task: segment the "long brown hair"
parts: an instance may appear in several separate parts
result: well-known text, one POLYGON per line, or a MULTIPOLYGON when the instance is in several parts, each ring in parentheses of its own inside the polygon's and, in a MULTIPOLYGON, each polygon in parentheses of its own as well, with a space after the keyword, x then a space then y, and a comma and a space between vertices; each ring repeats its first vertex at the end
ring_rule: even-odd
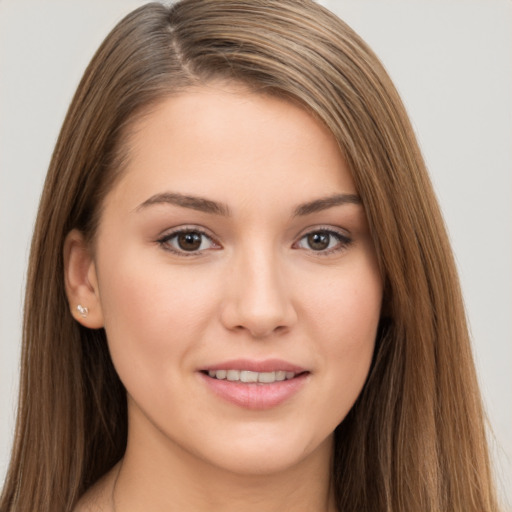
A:
POLYGON ((311 0, 185 0, 169 7, 152 2, 134 11, 116 26, 93 58, 75 94, 56 145, 43 192, 32 245, 26 289, 20 397, 13 454, 1 500, 1 512, 55 512, 71 510, 81 494, 123 456, 127 433, 126 396, 109 357, 104 330, 83 329, 71 316, 64 289, 63 242, 70 229, 78 228, 93 242, 104 197, 123 168, 126 135, 135 118, 169 94, 219 78, 245 83, 258 93, 275 95, 297 102, 326 124, 335 136, 352 173, 364 205, 385 282, 384 305, 371 372, 359 399, 336 431, 332 478, 340 511, 449 511, 480 512, 497 510, 485 438, 484 421, 457 274, 440 212, 406 112, 392 83, 373 52, 345 23, 311 0))

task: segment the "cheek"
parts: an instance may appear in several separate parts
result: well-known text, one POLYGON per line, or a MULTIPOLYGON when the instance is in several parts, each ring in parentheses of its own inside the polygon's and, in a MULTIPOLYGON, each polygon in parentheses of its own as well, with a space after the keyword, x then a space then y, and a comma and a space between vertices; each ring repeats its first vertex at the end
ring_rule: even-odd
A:
POLYGON ((310 324, 315 332, 310 334, 317 340, 318 349, 324 356, 319 363, 328 377, 328 384, 333 401, 339 405, 333 412, 338 422, 344 417, 357 398, 366 380, 371 363, 380 316, 382 296, 382 282, 375 263, 371 260, 362 260, 361 264, 350 266, 346 272, 342 271, 325 282, 322 288, 316 288, 317 292, 308 304, 310 324))
POLYGON ((170 265, 154 264, 139 253, 133 250, 133 256, 126 250, 122 258, 109 260, 105 258, 102 268, 103 272, 100 284, 101 302, 105 320, 105 328, 112 358, 120 376, 134 374, 165 373, 164 363, 169 360, 183 361, 187 353, 201 337, 200 333, 211 316, 215 294, 212 289, 215 285, 210 281, 200 278, 196 273, 186 272, 170 265))
POLYGON ((309 300, 305 302, 303 311, 308 317, 315 329, 322 334, 321 338, 332 345, 331 349, 343 351, 352 349, 356 351, 364 344, 373 344, 380 317, 382 298, 382 281, 374 258, 370 256, 356 258, 343 268, 335 272, 328 273, 323 280, 319 278, 315 284, 311 283, 304 295, 309 294, 309 300))

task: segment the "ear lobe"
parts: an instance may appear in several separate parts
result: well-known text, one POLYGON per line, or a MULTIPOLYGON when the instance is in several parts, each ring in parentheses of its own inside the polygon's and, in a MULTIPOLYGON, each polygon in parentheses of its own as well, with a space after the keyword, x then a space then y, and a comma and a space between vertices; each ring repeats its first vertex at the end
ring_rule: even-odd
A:
POLYGON ((65 288, 72 316, 83 326, 94 329, 103 327, 104 323, 102 311, 95 265, 89 246, 86 242, 82 233, 75 229, 68 233, 64 243, 63 251, 65 288))

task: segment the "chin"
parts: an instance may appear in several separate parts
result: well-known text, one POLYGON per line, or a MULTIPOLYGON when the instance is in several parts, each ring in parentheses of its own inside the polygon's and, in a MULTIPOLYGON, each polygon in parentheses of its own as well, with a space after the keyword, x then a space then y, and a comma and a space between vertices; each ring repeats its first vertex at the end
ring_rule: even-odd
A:
POLYGON ((299 439, 288 436, 288 438, 281 436, 274 439, 270 437, 256 436, 249 441, 247 437, 236 442, 231 441, 227 447, 218 446, 212 451, 213 446, 209 445, 210 453, 202 455, 210 464, 229 472, 242 476, 264 476, 287 472, 299 467, 303 463, 317 457, 324 462, 327 455, 329 458, 332 451, 332 444, 333 434, 320 441, 309 439, 299 439))

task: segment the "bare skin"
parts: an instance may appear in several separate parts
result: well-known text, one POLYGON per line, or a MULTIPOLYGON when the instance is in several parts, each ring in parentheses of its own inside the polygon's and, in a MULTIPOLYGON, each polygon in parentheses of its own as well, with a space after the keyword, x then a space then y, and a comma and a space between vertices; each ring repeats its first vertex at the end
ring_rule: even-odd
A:
MULTIPOLYGON (((252 484, 246 479, 235 482, 226 481, 225 490, 221 490, 222 486, 219 480, 219 475, 215 475, 215 482, 208 491, 210 501, 208 506, 210 511, 227 512, 257 512, 263 510, 271 512, 278 512, 284 510, 294 510, 300 512, 333 512, 337 511, 332 494, 325 488, 324 481, 329 478, 328 474, 322 476, 317 474, 307 486, 301 489, 294 487, 287 489, 282 487, 280 481, 275 481, 270 485, 262 479, 258 482, 256 478, 252 484), (318 487, 318 497, 314 498, 314 487, 318 487)), ((127 512, 133 510, 129 505, 124 505, 116 498, 118 478, 122 467, 120 462, 115 467, 96 483, 82 498, 73 512, 127 512)), ((194 505, 194 498, 185 503, 177 502, 167 510, 179 510, 190 511, 203 510, 194 505)))
POLYGON ((73 512, 115 512, 115 505, 113 499, 113 493, 115 486, 116 479, 119 473, 120 464, 118 463, 90 489, 86 493, 80 500, 73 512))

